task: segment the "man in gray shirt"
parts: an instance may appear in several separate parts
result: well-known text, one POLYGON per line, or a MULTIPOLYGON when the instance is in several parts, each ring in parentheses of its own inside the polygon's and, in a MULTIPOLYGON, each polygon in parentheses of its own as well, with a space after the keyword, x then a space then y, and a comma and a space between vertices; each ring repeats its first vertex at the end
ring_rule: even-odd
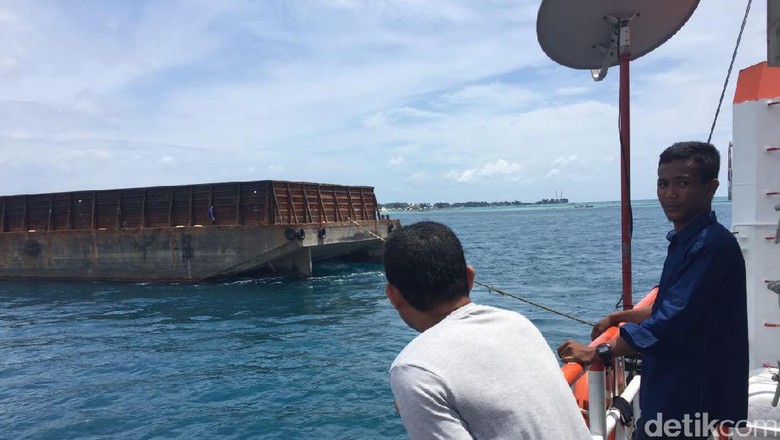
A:
POLYGON ((395 358, 390 370, 390 381, 397 408, 411 439, 591 439, 589 432, 553 353, 536 327, 524 317, 517 313, 472 303, 469 297, 475 274, 474 268, 467 266, 460 241, 448 227, 434 222, 419 222, 393 232, 385 244, 384 267, 388 282, 385 293, 405 323, 421 333, 395 358))

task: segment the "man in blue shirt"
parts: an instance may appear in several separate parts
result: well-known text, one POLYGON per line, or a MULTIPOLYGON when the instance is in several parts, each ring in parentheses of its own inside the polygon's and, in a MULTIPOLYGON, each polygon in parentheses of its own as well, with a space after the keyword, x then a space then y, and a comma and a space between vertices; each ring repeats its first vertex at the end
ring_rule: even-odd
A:
POLYGON ((662 208, 675 229, 666 236, 670 242, 660 281, 658 295, 652 307, 612 313, 598 322, 592 332, 593 339, 610 327, 621 323, 620 336, 595 348, 569 340, 559 347, 558 354, 563 361, 589 365, 596 361, 608 363, 612 358, 638 352, 643 355, 640 403, 641 415, 634 438, 707 438, 710 429, 719 422, 727 426, 745 420, 747 416, 748 343, 745 266, 741 251, 733 235, 717 221, 710 204, 719 184, 717 179, 720 162, 719 152, 710 144, 698 142, 675 143, 662 153, 659 160, 657 192, 662 208))

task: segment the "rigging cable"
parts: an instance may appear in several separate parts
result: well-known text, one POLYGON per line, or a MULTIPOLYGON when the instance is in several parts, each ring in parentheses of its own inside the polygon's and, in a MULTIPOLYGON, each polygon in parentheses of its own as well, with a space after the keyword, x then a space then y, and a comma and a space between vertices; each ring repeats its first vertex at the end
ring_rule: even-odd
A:
MULTIPOLYGON (((474 283, 484 287, 493 292, 519 300, 533 306, 586 325, 591 327, 595 326, 595 323, 587 321, 567 313, 556 310, 552 308, 516 295, 511 294, 499 288, 475 280, 474 283)), ((384 242, 386 240, 358 223, 358 222, 348 217, 348 220, 352 222, 356 226, 364 230, 370 234, 384 242)))
POLYGON ((722 90, 718 104, 708 137, 707 142, 710 143, 725 94, 733 67, 738 50, 746 23, 751 6, 752 0, 748 0, 745 13, 735 46, 722 90))
POLYGON ((488 291, 494 291, 499 294, 513 298, 542 309, 592 327, 596 324, 560 311, 551 308, 542 304, 534 302, 524 298, 514 295, 495 287, 475 280, 474 283, 484 287, 488 289, 488 291))

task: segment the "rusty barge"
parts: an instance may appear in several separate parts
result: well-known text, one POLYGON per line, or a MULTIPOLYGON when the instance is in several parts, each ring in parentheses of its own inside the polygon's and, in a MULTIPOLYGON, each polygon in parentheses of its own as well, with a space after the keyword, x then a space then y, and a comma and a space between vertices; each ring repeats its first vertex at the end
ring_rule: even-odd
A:
POLYGON ((358 260, 379 260, 384 240, 400 224, 379 214, 377 201, 372 187, 264 180, 257 181, 6 196, 0 196, 0 280, 19 280, 23 279, 192 282, 271 274, 312 275, 312 261, 348 257, 358 260))

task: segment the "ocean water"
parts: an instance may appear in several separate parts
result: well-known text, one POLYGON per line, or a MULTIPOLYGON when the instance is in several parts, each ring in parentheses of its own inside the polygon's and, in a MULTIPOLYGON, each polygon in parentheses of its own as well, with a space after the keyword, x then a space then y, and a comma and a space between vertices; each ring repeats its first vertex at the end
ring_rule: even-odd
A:
MULTIPOLYGON (((394 357, 416 334, 402 323, 384 296, 384 277, 379 265, 316 265, 314 279, 279 278, 196 285, 26 282, 0 282, 0 439, 152 439, 156 438, 287 439, 403 439, 406 433, 393 407, 386 371, 394 357)), ((619 204, 597 202, 591 209, 553 206, 498 209, 470 209, 390 214, 405 224, 430 219, 448 224, 461 238, 468 262, 476 268, 478 280, 592 321, 613 310, 621 292, 619 204)), ((634 301, 646 294, 659 278, 666 247, 665 235, 670 227, 656 201, 634 202, 634 301)), ((591 328, 478 287, 471 294, 475 302, 516 310, 535 322, 553 348, 568 338, 586 341, 591 328)), ((723 225, 731 225, 731 204, 721 201, 713 205, 723 225)))

